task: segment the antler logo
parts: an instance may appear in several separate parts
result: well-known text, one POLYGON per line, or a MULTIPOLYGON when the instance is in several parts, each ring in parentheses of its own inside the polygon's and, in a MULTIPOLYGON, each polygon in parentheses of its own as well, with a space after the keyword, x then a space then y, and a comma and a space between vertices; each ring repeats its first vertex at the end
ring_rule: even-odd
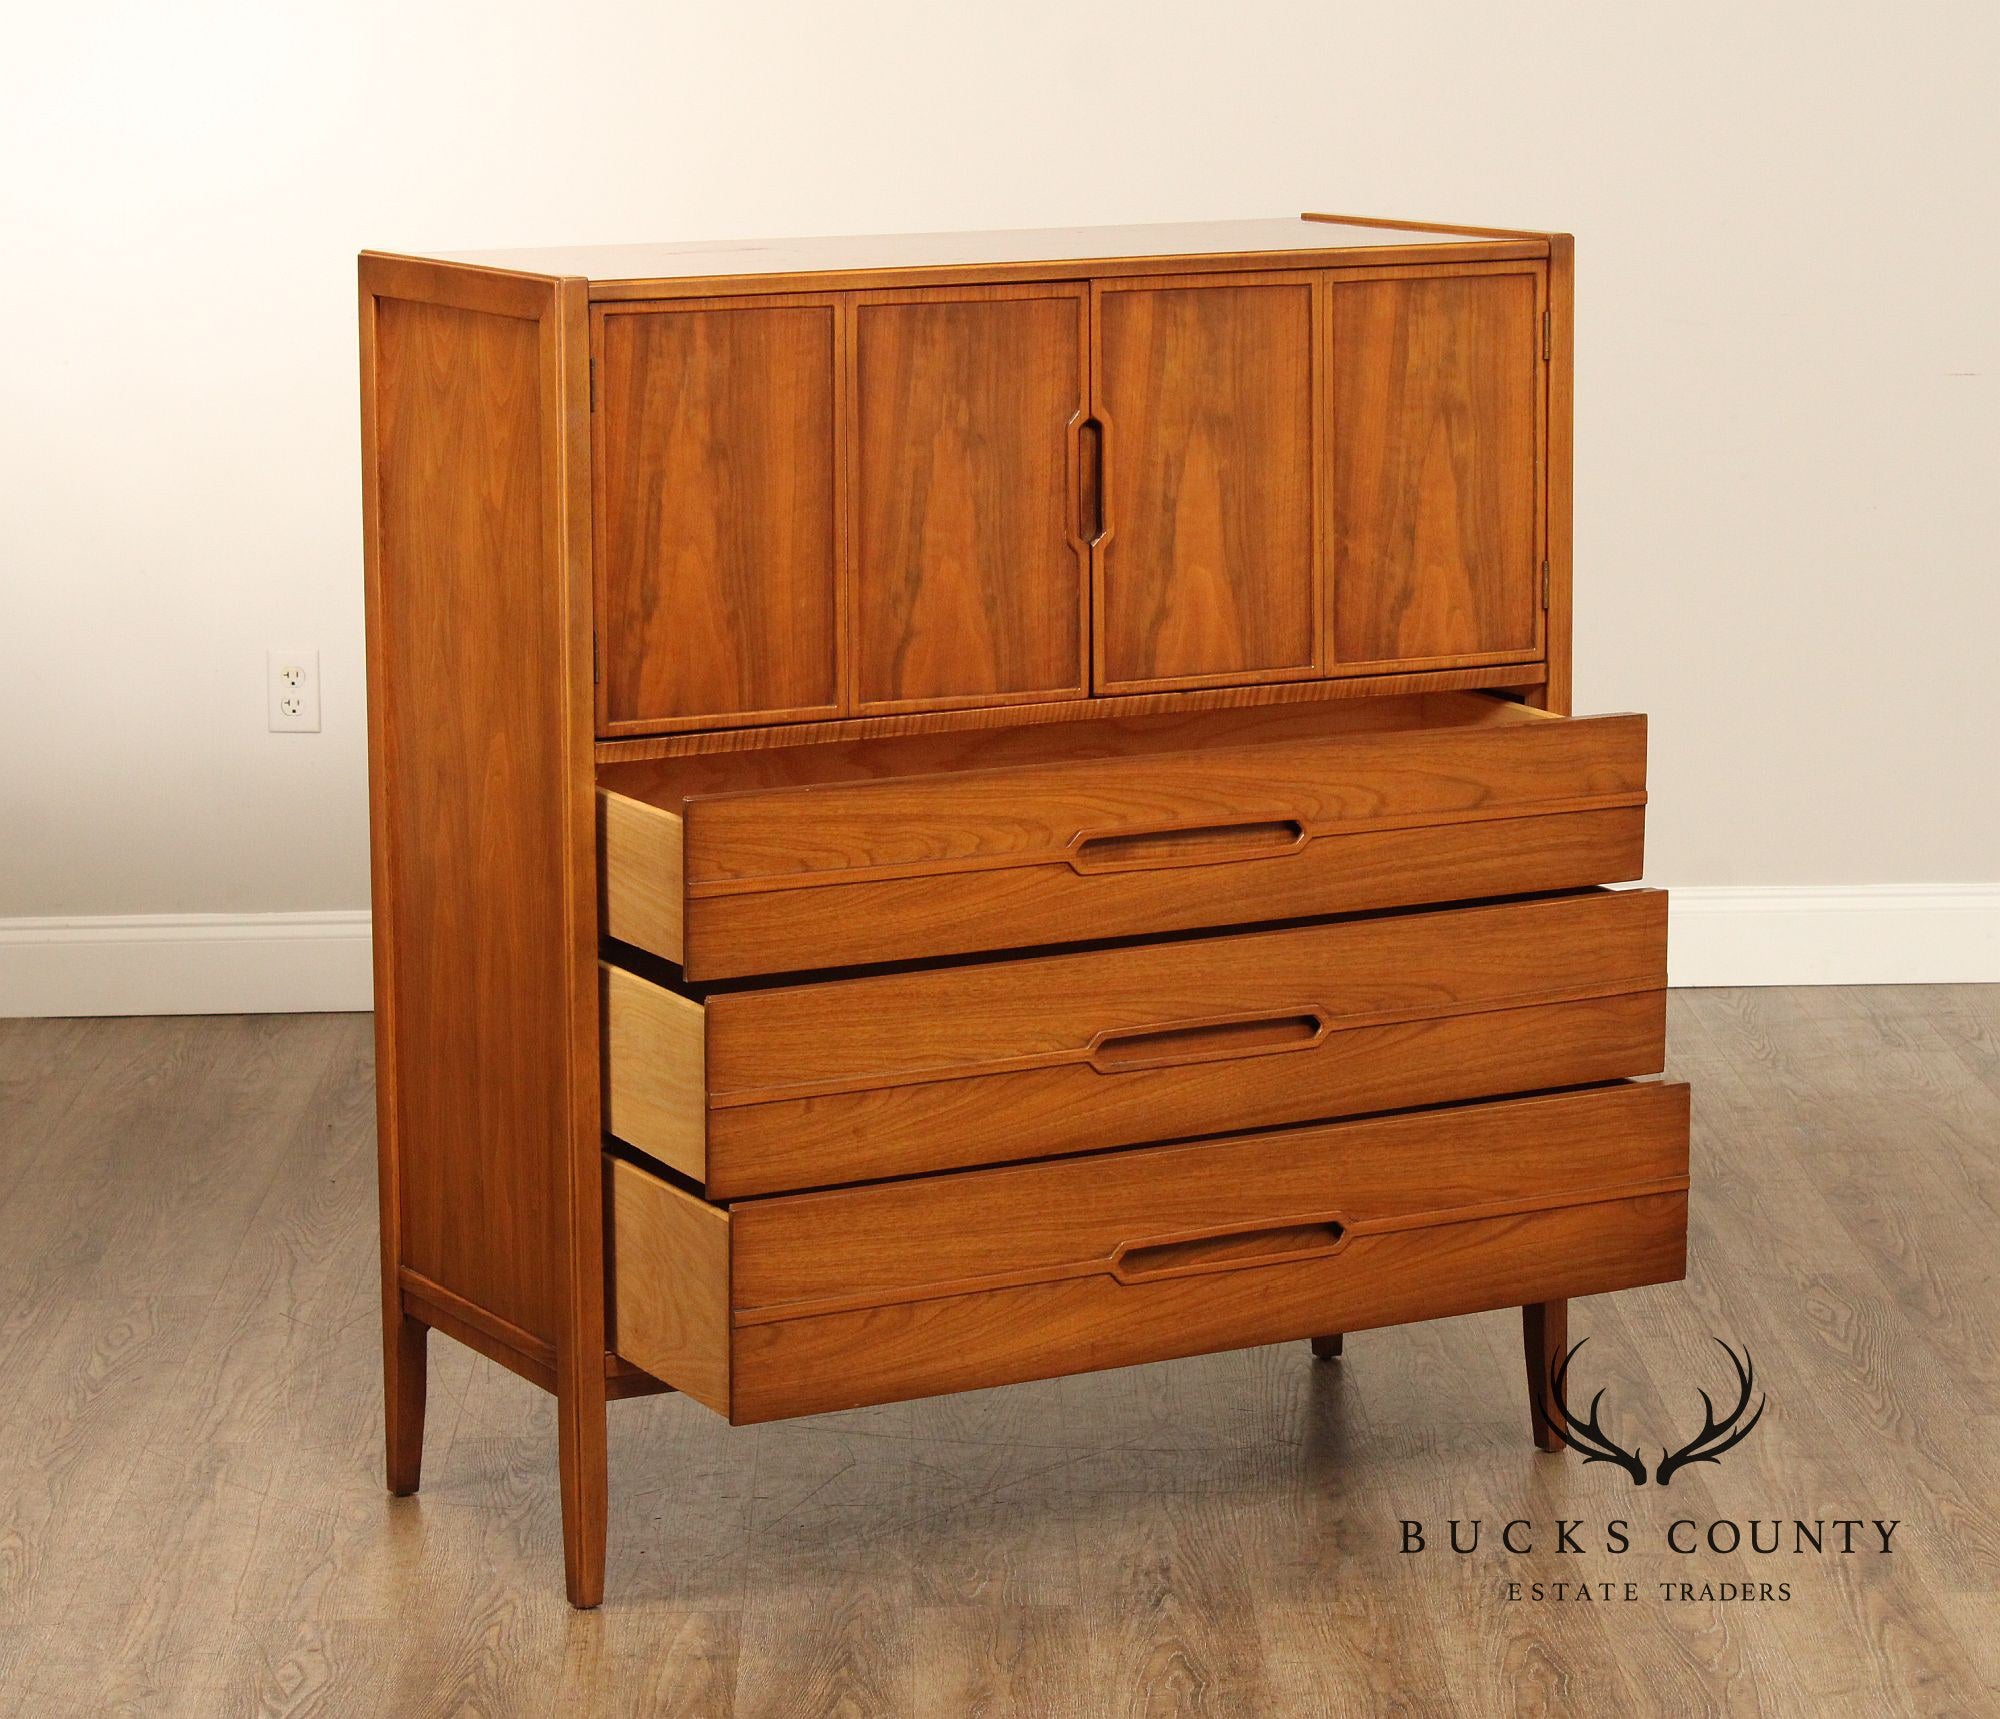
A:
POLYGON ((1587 1421, 1570 1410, 1563 1392, 1569 1366, 1587 1339, 1572 1345, 1552 1370, 1549 1391, 1556 1412, 1549 1417, 1550 1425, 1565 1445, 1583 1455, 1586 1464, 1605 1461, 1626 1470, 1636 1487, 1647 1484, 1647 1469, 1637 1449, 1627 1450, 1610 1439, 1599 1423, 1599 1409, 1605 1393, 1601 1387, 1592 1400, 1587 1421))
MULTIPOLYGON (((1670 1485, 1673 1474, 1696 1463, 1712 1463, 1744 1439, 1759 1421, 1767 1399, 1762 1397, 1749 1415, 1754 1376, 1747 1349, 1742 1356, 1719 1337, 1716 1342, 1729 1357, 1740 1387, 1736 1405, 1718 1421, 1713 1400, 1705 1390, 1699 1393, 1705 1409, 1704 1425, 1694 1438, 1675 1449, 1663 1449, 1653 1477, 1662 1486, 1670 1485)), ((1628 1450, 1609 1438, 1600 1424, 1599 1411, 1605 1392, 1601 1388, 1591 1400, 1588 1418, 1576 1415, 1566 1402, 1564 1389, 1570 1365, 1587 1338, 1572 1346, 1552 1369, 1549 1386, 1554 1411, 1549 1423, 1565 1445, 1583 1456, 1585 1463, 1606 1462, 1625 1470, 1636 1487, 1647 1484, 1647 1469, 1639 1447, 1628 1450)))

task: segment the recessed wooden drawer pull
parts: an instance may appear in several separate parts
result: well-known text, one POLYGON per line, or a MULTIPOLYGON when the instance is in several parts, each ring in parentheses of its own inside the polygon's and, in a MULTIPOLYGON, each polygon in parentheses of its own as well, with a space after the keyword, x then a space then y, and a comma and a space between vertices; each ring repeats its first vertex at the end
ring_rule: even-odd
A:
POLYGON ((1068 863, 1079 873, 1164 868, 1276 857, 1300 851, 1308 840, 1304 826, 1294 818, 1128 832, 1079 834, 1071 844, 1068 863))
POLYGON ((1306 1012, 1185 1023, 1165 1028, 1103 1033, 1092 1042, 1088 1061, 1101 1073, 1129 1072, 1175 1065, 1310 1049, 1320 1043, 1331 1027, 1318 1013, 1306 1012))
POLYGON ((1091 548, 1100 547, 1109 536, 1104 513, 1103 486, 1105 442, 1105 428, 1101 420, 1080 413, 1070 420, 1071 459, 1077 515, 1076 531, 1072 541, 1091 548))
POLYGON ((1166 1241, 1120 1245, 1111 1261, 1111 1274, 1122 1283, 1136 1283, 1161 1278, 1308 1260, 1326 1256, 1339 1248, 1348 1233, 1338 1220, 1321 1220, 1202 1235, 1166 1241))

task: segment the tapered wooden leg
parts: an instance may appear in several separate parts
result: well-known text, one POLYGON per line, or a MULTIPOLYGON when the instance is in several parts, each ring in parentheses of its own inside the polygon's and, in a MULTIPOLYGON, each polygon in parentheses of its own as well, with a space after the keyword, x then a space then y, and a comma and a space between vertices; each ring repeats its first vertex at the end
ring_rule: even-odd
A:
POLYGON ((385 1316, 384 1343, 384 1374, 386 1473, 388 1489, 395 1497, 414 1494, 420 1485, 427 1392, 427 1326, 396 1309, 385 1316))
POLYGON ((558 1378, 559 1463, 567 1593, 572 1606, 585 1609, 599 1606, 604 1595, 608 1504, 608 1444, 605 1379, 601 1359, 593 1375, 580 1368, 581 1379, 558 1378))
POLYGON ((1339 1358, 1343 1351, 1343 1334, 1335 1334, 1315 1337, 1310 1340, 1312 1353, 1317 1359, 1328 1360, 1339 1358))
POLYGON ((1554 1401, 1550 1385, 1551 1373, 1567 1350, 1567 1300, 1557 1300, 1522 1307, 1524 1355, 1529 1393, 1532 1435, 1539 1450, 1551 1452, 1562 1450, 1565 1445, 1552 1424, 1562 1413, 1554 1401))

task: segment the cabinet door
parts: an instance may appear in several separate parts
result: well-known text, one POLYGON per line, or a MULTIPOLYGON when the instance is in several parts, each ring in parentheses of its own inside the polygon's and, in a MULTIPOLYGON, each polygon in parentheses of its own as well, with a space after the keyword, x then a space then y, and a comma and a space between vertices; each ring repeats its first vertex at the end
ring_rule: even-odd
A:
POLYGON ((1093 403, 1103 440, 1103 529, 1096 546, 1096 686, 1102 692, 1309 677, 1317 666, 1320 543, 1315 478, 1315 320, 1311 274, 1097 283, 1093 403))
POLYGON ((1530 271, 1339 282, 1331 284, 1334 550, 1330 610, 1333 663, 1342 670, 1382 666, 1405 668, 1534 658, 1541 650, 1542 433, 1541 276, 1530 271))
POLYGON ((834 300, 778 297, 600 309, 597 314, 598 406, 595 427, 600 732, 613 733, 690 727, 716 720, 827 717, 838 712, 837 555, 840 531, 836 459, 839 380, 834 300))
POLYGON ((1082 694, 1089 552, 1079 524, 1076 455, 1087 390, 1086 291, 1079 285, 972 287, 856 295, 853 340, 854 456, 853 652, 855 709, 875 711, 1082 694))

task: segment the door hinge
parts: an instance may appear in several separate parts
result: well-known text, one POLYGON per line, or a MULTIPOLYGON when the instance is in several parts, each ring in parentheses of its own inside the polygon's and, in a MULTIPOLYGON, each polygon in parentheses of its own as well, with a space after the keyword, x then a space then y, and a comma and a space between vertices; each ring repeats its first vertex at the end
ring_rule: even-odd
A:
POLYGON ((1545 310, 1542 314, 1542 358, 1546 363, 1552 359, 1552 312, 1545 310))
POLYGON ((1541 564, 1541 608, 1546 611, 1550 607, 1551 578, 1549 561, 1545 558, 1541 564))
POLYGON ((594 685, 601 683, 601 656, 599 643, 597 637, 593 633, 592 642, 592 657, 593 681, 594 685))
POLYGON ((591 357, 588 361, 589 408, 593 413, 597 408, 597 365, 595 357, 591 357))

